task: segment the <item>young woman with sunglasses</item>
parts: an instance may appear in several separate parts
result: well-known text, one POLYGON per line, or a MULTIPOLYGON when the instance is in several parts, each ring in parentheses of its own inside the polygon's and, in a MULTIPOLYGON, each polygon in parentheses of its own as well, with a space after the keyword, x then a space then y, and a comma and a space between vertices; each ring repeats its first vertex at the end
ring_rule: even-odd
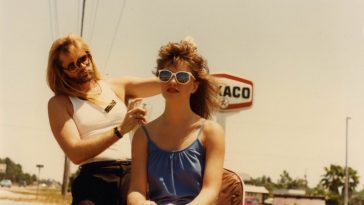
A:
POLYGON ((134 136, 132 144, 132 156, 133 160, 131 182, 128 198, 128 205, 145 205, 150 204, 167 205, 206 205, 215 204, 220 188, 222 179, 224 155, 224 133, 222 127, 215 122, 208 119, 218 104, 218 86, 209 74, 206 62, 197 51, 195 44, 190 40, 184 40, 178 43, 170 43, 160 48, 156 74, 162 83, 162 94, 165 99, 165 109, 161 116, 137 130, 134 136))
POLYGON ((112 79, 102 78, 93 60, 90 48, 84 40, 74 35, 69 35, 56 40, 50 48, 47 72, 47 81, 54 95, 49 101, 48 106, 49 121, 54 137, 69 159, 74 163, 80 165, 80 173, 72 183, 72 205, 85 204, 89 205, 100 204, 115 205, 126 204, 126 196, 128 189, 131 155, 130 151, 131 145, 129 137, 122 137, 139 123, 145 123, 144 110, 134 106, 139 100, 132 101, 127 108, 125 103, 128 98, 145 97, 160 93, 160 83, 157 78, 149 79, 143 79, 124 77, 112 79))

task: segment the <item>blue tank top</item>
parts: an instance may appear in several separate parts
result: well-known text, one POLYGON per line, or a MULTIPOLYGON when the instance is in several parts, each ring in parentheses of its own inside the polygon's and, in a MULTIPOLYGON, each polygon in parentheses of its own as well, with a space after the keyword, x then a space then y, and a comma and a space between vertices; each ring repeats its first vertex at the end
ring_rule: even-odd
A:
POLYGON ((194 142, 185 149, 177 151, 166 151, 161 149, 152 141, 146 128, 143 125, 142 127, 148 139, 148 193, 150 200, 154 201, 159 205, 164 205, 170 203, 177 205, 184 205, 192 201, 199 193, 201 189, 205 165, 205 150, 199 139, 199 136, 204 127, 202 122, 202 125, 198 133, 194 142))

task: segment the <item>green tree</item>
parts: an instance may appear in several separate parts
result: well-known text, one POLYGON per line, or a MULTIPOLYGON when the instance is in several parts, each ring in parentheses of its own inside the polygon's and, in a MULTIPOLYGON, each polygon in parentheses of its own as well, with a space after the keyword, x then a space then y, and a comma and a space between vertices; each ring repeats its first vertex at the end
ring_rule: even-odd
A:
POLYGON ((339 194, 339 188, 343 187, 345 174, 344 170, 341 166, 337 165, 332 165, 332 164, 328 167, 324 167, 325 173, 320 181, 324 188, 325 187, 330 192, 335 194, 339 194))
POLYGON ((292 177, 289 174, 286 170, 284 170, 277 182, 277 184, 276 184, 278 188, 285 189, 289 189, 291 184, 293 181, 292 177))
POLYGON ((276 187, 277 186, 273 183, 272 179, 268 176, 261 176, 263 177, 259 177, 254 179, 253 178, 245 183, 257 186, 263 186, 270 192, 268 193, 272 193, 272 192, 276 187))
MULTIPOLYGON (((350 196, 354 193, 356 188, 359 183, 359 177, 357 171, 353 169, 350 167, 348 167, 348 177, 349 175, 348 180, 349 178, 348 183, 348 192, 349 196, 350 196)), ((344 195, 344 188, 342 191, 342 195, 344 195)))
POLYGON ((317 186, 312 189, 309 189, 307 193, 306 191, 307 195, 312 196, 325 196, 326 198, 327 193, 325 189, 325 187, 323 187, 323 185, 319 183, 317 186))
POLYGON ((253 178, 249 181, 249 185, 250 184, 258 186, 264 186, 264 185, 273 183, 270 177, 262 175, 264 176, 253 179, 253 178))
POLYGON ((18 181, 20 176, 24 174, 23 173, 21 165, 19 164, 14 163, 10 158, 6 158, 4 159, 0 159, 0 163, 5 163, 6 165, 6 172, 0 177, 9 179, 13 181, 18 181))
MULTIPOLYGON (((328 191, 327 196, 332 203, 333 204, 342 204, 343 202, 345 179, 345 168, 338 165, 332 165, 332 164, 328 167, 324 167, 325 173, 320 181, 320 184, 328 191)), ((350 201, 350 196, 354 193, 356 188, 359 183, 359 177, 356 170, 355 170, 350 167, 348 167, 348 183, 349 199, 350 201)))
POLYGON ((299 189, 307 191, 309 188, 307 184, 307 180, 305 179, 299 178, 293 179, 285 169, 276 183, 277 188, 284 189, 299 189))
POLYGON ((307 184, 307 180, 305 179, 297 178, 293 180, 289 185, 289 189, 300 189, 308 191, 306 190, 310 188, 308 186, 307 184))
POLYGON ((9 158, 3 158, 5 159, 0 158, 0 163, 5 163, 6 165, 6 172, 0 174, 0 179, 4 178, 12 180, 12 181, 17 183, 21 181, 26 181, 28 185, 29 184, 33 183, 37 179, 35 175, 31 175, 23 172, 22 167, 21 165, 16 163, 9 158))

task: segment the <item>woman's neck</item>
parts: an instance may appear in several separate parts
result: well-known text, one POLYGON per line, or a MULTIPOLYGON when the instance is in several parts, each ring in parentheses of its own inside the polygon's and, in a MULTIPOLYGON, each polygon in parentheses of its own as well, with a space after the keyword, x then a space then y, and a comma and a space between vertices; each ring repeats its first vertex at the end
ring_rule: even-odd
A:
POLYGON ((189 102, 187 103, 179 103, 175 102, 171 103, 166 102, 165 109, 162 115, 161 116, 162 121, 165 121, 162 123, 175 124, 181 124, 181 122, 186 123, 190 122, 195 121, 200 118, 199 117, 199 116, 193 112, 189 104, 189 102))

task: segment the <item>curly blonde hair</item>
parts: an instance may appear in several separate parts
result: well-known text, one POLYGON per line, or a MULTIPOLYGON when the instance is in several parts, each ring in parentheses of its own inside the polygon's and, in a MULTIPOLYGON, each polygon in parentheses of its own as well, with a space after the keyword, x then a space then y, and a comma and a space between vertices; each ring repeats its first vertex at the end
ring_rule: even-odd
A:
POLYGON ((209 74, 209 69, 206 60, 198 53, 196 44, 191 37, 189 37, 179 42, 171 42, 161 47, 159 51, 159 55, 157 61, 156 72, 154 72, 157 76, 159 70, 179 65, 179 64, 183 63, 188 66, 191 70, 191 72, 199 83, 198 89, 190 96, 190 105, 192 110, 197 114, 202 117, 207 119, 211 117, 213 113, 218 107, 218 100, 219 90, 218 85, 214 77, 209 74))

